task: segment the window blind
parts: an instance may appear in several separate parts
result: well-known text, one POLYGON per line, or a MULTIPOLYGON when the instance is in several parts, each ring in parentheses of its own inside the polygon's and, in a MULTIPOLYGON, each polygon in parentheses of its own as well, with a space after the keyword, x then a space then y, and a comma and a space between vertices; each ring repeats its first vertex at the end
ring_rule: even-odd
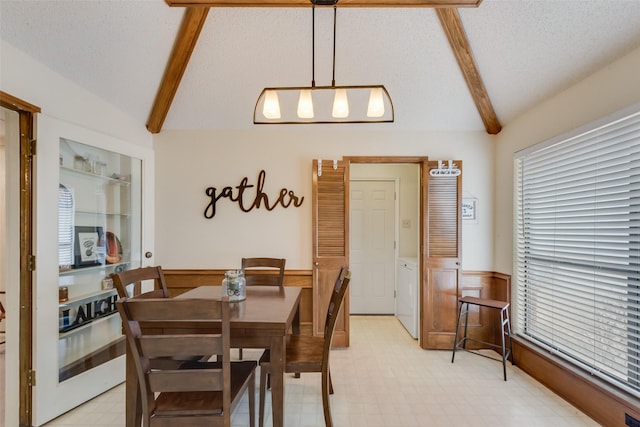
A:
POLYGON ((74 217, 73 196, 70 190, 62 184, 59 185, 58 204, 58 254, 60 266, 69 266, 73 265, 74 235, 74 217))
POLYGON ((634 112, 561 140, 541 144, 516 155, 514 171, 515 179, 515 273, 516 295, 515 332, 613 384, 640 397, 640 112, 634 112))

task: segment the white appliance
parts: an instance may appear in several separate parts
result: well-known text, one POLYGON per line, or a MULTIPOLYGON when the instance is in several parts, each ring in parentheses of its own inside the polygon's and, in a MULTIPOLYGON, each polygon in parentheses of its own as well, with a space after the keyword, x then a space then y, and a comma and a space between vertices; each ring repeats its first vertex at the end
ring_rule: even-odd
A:
POLYGON ((419 274, 416 258, 398 258, 397 262, 398 268, 396 291, 396 316, 414 339, 418 339, 418 294, 418 281, 419 274))

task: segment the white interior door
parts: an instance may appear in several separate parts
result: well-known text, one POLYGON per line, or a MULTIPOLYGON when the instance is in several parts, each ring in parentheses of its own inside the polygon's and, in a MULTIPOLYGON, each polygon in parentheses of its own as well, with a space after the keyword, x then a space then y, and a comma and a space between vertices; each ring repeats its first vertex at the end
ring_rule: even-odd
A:
POLYGON ((393 314, 395 306, 394 294, 395 286, 395 225, 396 219, 395 180, 353 180, 350 189, 350 268, 352 272, 350 287, 350 314, 393 314))

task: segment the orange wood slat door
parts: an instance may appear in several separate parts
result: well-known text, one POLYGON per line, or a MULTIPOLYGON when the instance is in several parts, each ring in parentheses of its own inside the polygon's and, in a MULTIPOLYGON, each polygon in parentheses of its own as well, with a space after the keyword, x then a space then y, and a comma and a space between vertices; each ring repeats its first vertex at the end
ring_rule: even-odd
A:
MULTIPOLYGON (((313 335, 323 335, 326 314, 331 292, 342 265, 348 265, 349 243, 348 211, 349 207, 349 163, 345 161, 338 161, 336 169, 332 160, 326 161, 313 160, 312 168, 313 192, 313 335), (321 172, 319 175, 318 162, 321 162, 321 172)), ((349 293, 347 292, 337 322, 333 338, 333 347, 349 347, 349 293)))
MULTIPOLYGON (((422 347, 432 349, 451 349, 454 341, 457 317, 458 286, 461 272, 460 268, 461 246, 461 201, 462 173, 458 176, 430 176, 426 170, 425 179, 428 184, 426 208, 428 235, 426 249, 427 257, 425 289, 423 293, 422 347)), ((427 170, 438 168, 437 161, 429 161, 427 170)), ((462 170, 462 162, 457 160, 453 162, 462 170)))

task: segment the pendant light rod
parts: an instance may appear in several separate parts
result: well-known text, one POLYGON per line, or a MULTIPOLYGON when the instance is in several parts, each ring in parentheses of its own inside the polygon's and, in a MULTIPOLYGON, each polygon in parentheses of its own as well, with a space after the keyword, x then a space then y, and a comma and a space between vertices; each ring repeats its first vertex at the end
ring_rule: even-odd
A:
POLYGON ((253 124, 285 124, 394 123, 393 103, 386 88, 382 85, 362 85, 336 86, 335 79, 336 64, 337 8, 338 0, 310 0, 312 5, 312 79, 310 87, 265 87, 259 95, 254 108, 253 124), (333 23, 332 78, 330 86, 316 86, 315 77, 315 6, 334 6, 333 23), (326 108, 329 99, 333 99, 333 109, 326 108), (280 110, 280 98, 284 101, 284 109, 280 110), (319 103, 320 108, 314 108, 314 101, 319 103), (297 98, 297 109, 294 103, 297 98), (363 104, 368 98, 368 104, 363 104))
POLYGON ((333 63, 332 82, 332 86, 335 86, 335 68, 336 46, 336 24, 337 10, 337 6, 334 4, 333 35, 333 63))
POLYGON ((313 3, 312 6, 312 83, 311 88, 315 87, 315 3, 313 3))

